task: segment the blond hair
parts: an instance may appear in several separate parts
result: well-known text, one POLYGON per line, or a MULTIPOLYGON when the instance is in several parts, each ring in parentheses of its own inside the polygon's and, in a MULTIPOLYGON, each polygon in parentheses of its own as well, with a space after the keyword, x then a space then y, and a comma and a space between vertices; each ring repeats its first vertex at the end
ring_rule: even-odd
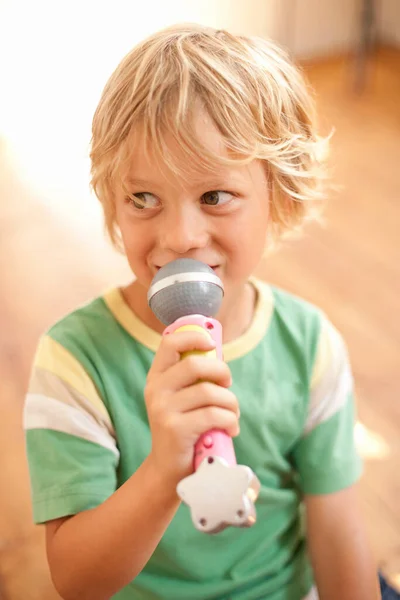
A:
POLYGON ((118 185, 124 187, 128 166, 134 160, 132 139, 139 127, 162 163, 185 176, 181 165, 176 164, 168 151, 166 137, 171 134, 188 157, 215 169, 219 165, 245 164, 256 158, 266 162, 271 189, 271 238, 275 241, 287 233, 301 229, 305 221, 316 218, 320 201, 324 195, 323 182, 324 168, 321 146, 325 141, 317 135, 313 98, 300 72, 277 45, 265 39, 233 35, 225 31, 197 25, 176 25, 156 33, 136 46, 121 62, 107 83, 93 119, 91 154, 91 185, 103 207, 106 227, 113 243, 120 247, 119 233, 115 218, 115 193, 118 185), (228 151, 228 158, 212 154, 198 142, 193 125, 194 106, 200 102, 223 137, 228 151))

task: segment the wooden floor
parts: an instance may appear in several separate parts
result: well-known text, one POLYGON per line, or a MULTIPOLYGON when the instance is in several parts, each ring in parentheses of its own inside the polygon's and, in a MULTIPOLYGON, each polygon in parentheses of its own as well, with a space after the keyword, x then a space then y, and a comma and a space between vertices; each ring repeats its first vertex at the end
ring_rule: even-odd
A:
MULTIPOLYGON (((367 461, 362 486, 362 502, 374 551, 380 565, 394 577, 400 574, 400 245, 400 53, 386 50, 379 53, 371 66, 365 91, 358 95, 353 91, 351 62, 338 60, 306 68, 316 89, 324 130, 334 126, 333 159, 335 182, 340 186, 329 203, 326 228, 312 227, 302 241, 290 244, 260 266, 259 275, 320 305, 343 333, 348 343, 357 383, 359 406, 358 442, 367 461)), ((40 332, 61 315, 109 286, 127 280, 127 268, 99 239, 97 231, 90 236, 76 230, 68 219, 61 219, 25 181, 8 151, 7 140, 0 140, 0 498, 0 600, 52 600, 58 597, 52 588, 46 567, 42 531, 32 526, 27 473, 21 424, 22 403, 33 353, 40 332)), ((59 199, 54 197, 55 208, 59 199)))

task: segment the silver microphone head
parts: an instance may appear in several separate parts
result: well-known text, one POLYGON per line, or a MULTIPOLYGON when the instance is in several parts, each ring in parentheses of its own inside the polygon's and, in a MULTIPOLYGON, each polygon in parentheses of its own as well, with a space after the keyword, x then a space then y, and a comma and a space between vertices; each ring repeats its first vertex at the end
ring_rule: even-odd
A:
POLYGON ((169 325, 181 317, 194 314, 200 314, 207 317, 212 317, 216 315, 220 307, 223 296, 223 285, 221 280, 208 265, 193 259, 183 258, 172 261, 159 270, 153 279, 147 295, 149 305, 156 316, 164 325, 169 325))

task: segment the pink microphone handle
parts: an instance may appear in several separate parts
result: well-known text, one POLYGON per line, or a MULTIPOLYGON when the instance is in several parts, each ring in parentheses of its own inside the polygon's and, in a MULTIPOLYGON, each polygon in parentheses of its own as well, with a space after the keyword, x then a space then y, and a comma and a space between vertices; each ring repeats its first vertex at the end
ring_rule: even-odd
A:
MULTIPOLYGON (((204 459, 209 458, 209 462, 213 462, 211 458, 217 456, 223 459, 229 465, 236 465, 236 458, 232 439, 225 431, 215 429, 207 432, 201 435, 195 446, 194 453, 194 470, 196 471, 204 459)), ((192 354, 200 354, 211 357, 217 357, 223 360, 222 347, 222 328, 219 322, 213 318, 205 317, 201 315, 188 315, 177 320, 165 329, 163 335, 171 334, 180 331, 198 331, 212 338, 216 344, 216 349, 208 352, 198 351, 192 351, 185 353, 182 357, 192 354)))

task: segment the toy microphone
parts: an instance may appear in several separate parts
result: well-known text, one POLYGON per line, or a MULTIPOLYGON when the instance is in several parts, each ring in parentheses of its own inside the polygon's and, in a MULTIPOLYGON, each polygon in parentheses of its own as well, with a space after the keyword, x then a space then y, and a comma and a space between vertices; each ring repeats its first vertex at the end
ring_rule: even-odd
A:
MULTIPOLYGON (((228 526, 249 527, 256 522, 256 514, 254 504, 258 496, 260 485, 258 478, 248 466, 237 465, 233 442, 230 436, 223 430, 212 430, 201 436, 194 447, 194 473, 178 483, 177 492, 180 498, 189 506, 194 526, 200 531, 208 533, 218 533, 228 526)), ((223 295, 223 285, 220 279, 208 265, 192 259, 182 258, 171 262, 160 269, 153 279, 148 292, 149 306, 160 321, 167 325, 163 335, 168 335, 180 331, 190 330, 202 332, 205 336, 209 336, 216 342, 216 349, 209 352, 193 351, 184 354, 202 354, 222 358, 222 328, 219 322, 212 317, 219 311, 223 295)))

